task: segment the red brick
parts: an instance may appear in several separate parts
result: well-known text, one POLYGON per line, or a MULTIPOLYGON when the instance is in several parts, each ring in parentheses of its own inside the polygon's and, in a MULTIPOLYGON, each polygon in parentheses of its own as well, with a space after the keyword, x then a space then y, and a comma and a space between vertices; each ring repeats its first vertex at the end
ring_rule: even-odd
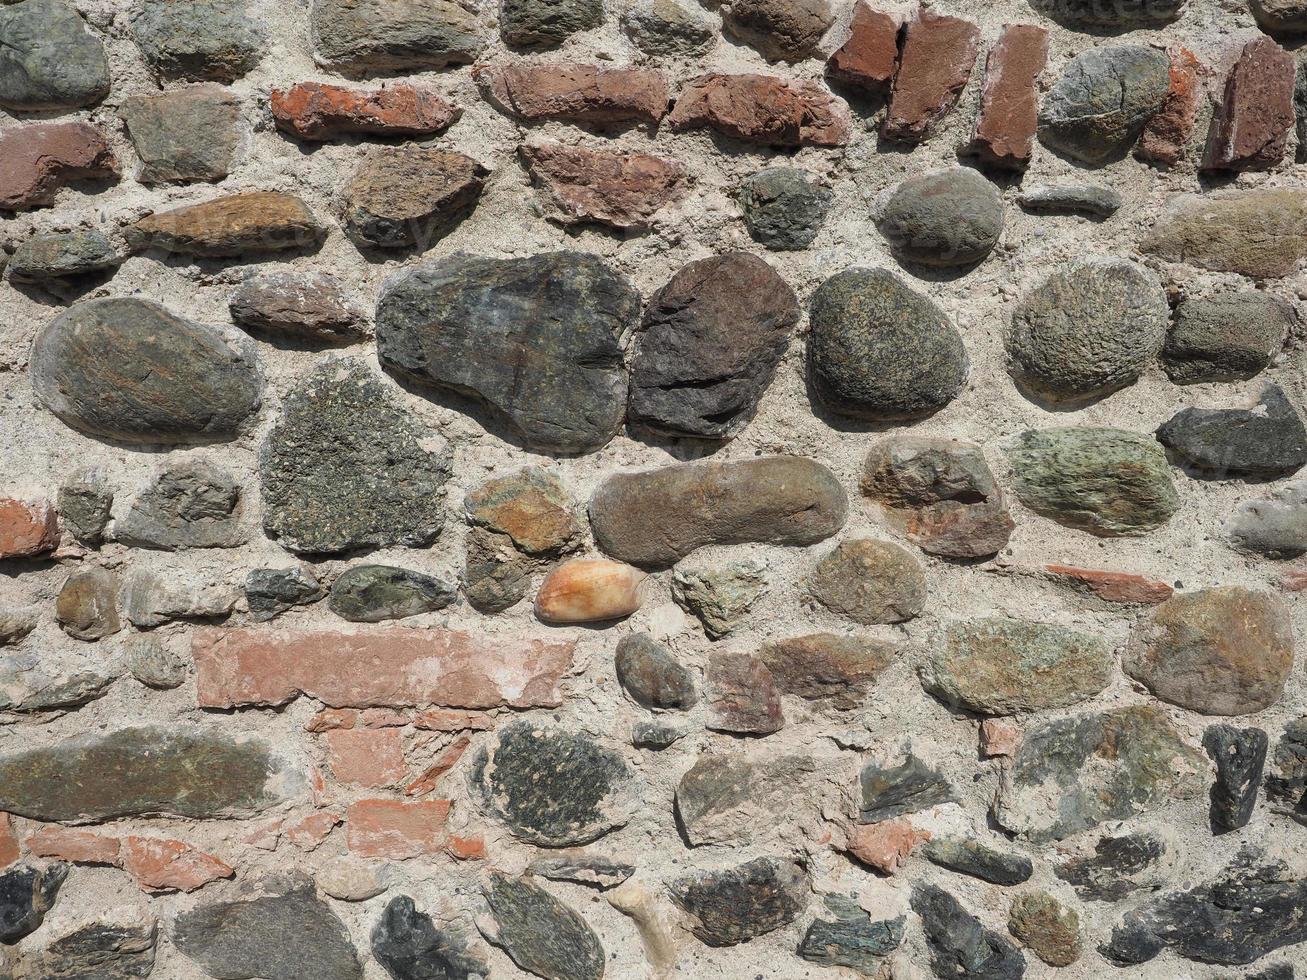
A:
POLYGON ((1089 592, 1098 598, 1108 602, 1128 604, 1159 604, 1172 596, 1174 589, 1165 583, 1136 574, 1083 568, 1054 564, 1044 566, 1045 572, 1074 586, 1089 592))
POLYGON ((673 128, 679 130, 710 128, 727 136, 763 145, 779 147, 820 146, 840 146, 848 143, 851 121, 847 106, 816 82, 807 80, 790 81, 771 75, 709 73, 687 83, 668 118, 673 128))
POLYGON ((1023 171, 1030 162, 1037 122, 1037 83, 1047 61, 1049 31, 1037 25, 1005 25, 1002 35, 987 57, 981 106, 969 151, 987 165, 1023 171))
POLYGON ((568 63, 524 64, 507 66, 478 66, 472 73, 485 98, 503 112, 525 121, 558 120, 591 124, 636 123, 656 124, 666 114, 669 97, 666 77, 659 71, 648 69, 610 68, 597 65, 568 63))
POLYGON ((1227 78, 1221 105, 1214 115, 1203 167, 1207 170, 1264 170, 1275 166, 1284 156, 1288 134, 1294 123, 1293 95, 1295 80, 1295 64, 1292 56, 1268 37, 1262 36, 1247 42, 1227 78))
POLYGON ((562 702, 557 683, 572 665, 575 640, 510 641, 503 638, 442 630, 389 627, 362 632, 200 629, 193 634, 192 652, 197 674, 199 706, 228 708, 244 705, 280 705, 304 693, 333 707, 430 706, 482 709, 492 707, 554 707, 562 702))
POLYGON ((495 727, 495 720, 492 716, 480 713, 439 709, 430 709, 416 713, 411 721, 416 728, 432 731, 450 732, 471 730, 478 731, 490 731, 495 727))
POLYGON ((285 836, 290 842, 303 851, 312 851, 322 844, 335 828, 342 823, 342 816, 326 809, 309 814, 301 819, 288 821, 284 828, 285 836))
POLYGON ((355 728, 359 719, 359 712, 355 709, 325 708, 316 713, 305 725, 305 730, 312 733, 319 733, 340 730, 347 730, 355 728))
POLYGON ((401 860, 437 854, 444 850, 447 842, 446 823, 452 801, 442 799, 415 801, 373 799, 359 801, 350 805, 346 817, 347 839, 349 851, 359 856, 395 860, 401 860))
POLYGON ((907 27, 898 71, 895 78, 889 109, 882 131, 885 137, 904 142, 916 143, 926 140, 940 120, 952 110, 966 84, 978 53, 979 29, 975 24, 959 18, 939 14, 928 8, 920 8, 907 27))
POLYGON ((0 812, 0 870, 15 863, 20 855, 19 843, 11 815, 7 813, 0 812))
POLYGON ((827 75, 832 81, 849 86, 870 94, 883 95, 891 89, 897 63, 899 35, 902 27, 901 20, 895 15, 876 10, 863 0, 859 1, 854 8, 850 23, 850 36, 827 62, 827 75))
POLYGON ((30 853, 36 856, 83 864, 119 865, 120 843, 118 838, 88 831, 69 829, 57 826, 45 826, 27 836, 26 844, 30 853))
POLYGON ((358 722, 361 727, 371 729, 403 727, 411 723, 408 715, 402 712, 387 708, 366 708, 359 713, 358 722))
POLYGON ((433 763, 424 770, 421 775, 407 786, 405 791, 408 796, 422 796, 433 792, 441 779, 460 759, 470 744, 470 739, 462 735, 439 753, 433 763))
POLYGON ((45 501, 29 501, 12 498, 0 498, 0 559, 31 557, 50 552, 59 544, 59 534, 57 516, 53 507, 45 501))
POLYGON ((986 757, 1013 757, 1021 744, 1021 732, 1016 723, 1009 718, 992 718, 981 721, 979 737, 980 751, 986 757))
POLYGON ((523 145, 519 146, 519 155, 535 183, 543 188, 555 207, 562 223, 596 223, 619 229, 645 229, 656 212, 680 195, 684 185, 684 168, 679 163, 649 154, 573 147, 557 144, 523 145))
POLYGON ((396 729, 373 730, 340 730, 327 732, 328 759, 334 778, 340 782, 371 788, 395 785, 405 774, 402 732, 396 729))
POLYGON ((101 129, 86 123, 35 123, 10 127, 0 132, 0 210, 29 210, 51 204, 58 190, 73 181, 114 178, 118 172, 117 163, 101 129))
POLYGON ((1168 49, 1170 86, 1166 99, 1144 128, 1135 153, 1141 159, 1169 167, 1174 165, 1183 158, 1193 130, 1200 102, 1202 66, 1192 52, 1182 47, 1174 46, 1168 49))
POLYGON ((486 856, 485 840, 480 836, 468 837, 452 835, 446 845, 446 851, 449 855, 457 860, 483 860, 486 856))
POLYGON ((931 838, 931 834, 926 831, 918 831, 907 819, 899 818, 868 825, 858 825, 851 829, 847 836, 846 850, 861 862, 886 874, 894 874, 907 859, 915 847, 931 838))
POLYGON ((180 891, 191 892, 212 881, 234 877, 234 870, 224 862, 181 841, 157 838, 129 836, 122 841, 121 867, 131 875, 142 889, 148 892, 180 891))
POLYGON ((271 107, 278 129, 305 140, 326 141, 345 134, 363 134, 393 136, 434 134, 443 131, 459 118, 460 110, 448 102, 438 92, 406 84, 395 84, 383 88, 362 90, 313 82, 302 82, 284 90, 275 88, 271 94, 271 107))

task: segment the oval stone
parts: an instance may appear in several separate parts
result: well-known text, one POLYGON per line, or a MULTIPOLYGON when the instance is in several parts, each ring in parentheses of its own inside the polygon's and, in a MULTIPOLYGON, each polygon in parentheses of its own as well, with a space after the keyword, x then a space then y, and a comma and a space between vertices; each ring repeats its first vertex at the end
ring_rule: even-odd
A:
POLYGON ((8 109, 23 111, 71 109, 93 105, 103 99, 110 91, 109 67, 103 43, 87 29, 86 24, 75 10, 60 0, 21 0, 7 6, 0 6, 0 104, 8 109))
POLYGON ((261 370, 252 344, 233 328, 208 326, 179 317, 153 301, 131 298, 107 298, 78 303, 52 320, 36 338, 31 361, 32 383, 41 402, 67 424, 85 433, 135 443, 177 443, 230 440, 260 404, 261 370))
POLYGON ((1166 99, 1170 85, 1169 59, 1163 50, 1136 45, 1091 48, 1073 58, 1043 100, 1038 115, 1038 134, 1045 146, 1085 164, 1100 165, 1125 154, 1166 99))
POLYGON ((977 171, 969 168, 955 167, 911 178, 902 182, 887 203, 879 221, 879 227, 896 257, 903 261, 937 267, 957 267, 973 265, 984 259, 996 244, 1004 228, 1003 206, 996 187, 977 171))
POLYGON ((927 592, 927 583, 922 569, 910 552, 891 542, 868 539, 845 540, 818 563, 810 580, 809 588, 813 597, 832 612, 864 625, 904 622, 917 616, 924 608, 927 592))

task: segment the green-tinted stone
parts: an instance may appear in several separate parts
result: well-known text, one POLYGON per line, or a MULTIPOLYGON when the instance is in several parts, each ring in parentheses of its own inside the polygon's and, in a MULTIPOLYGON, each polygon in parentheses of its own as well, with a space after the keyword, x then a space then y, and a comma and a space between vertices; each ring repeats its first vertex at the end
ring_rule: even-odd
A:
POLYGON ((1080 955, 1079 917, 1075 911, 1063 905, 1050 895, 1043 892, 1031 892, 1019 896, 1012 904, 1009 920, 1009 931, 1050 966, 1063 967, 1074 963, 1080 955))
POLYGON ((0 8, 0 106, 19 111, 69 109, 90 106, 102 100, 110 91, 109 65, 102 42, 90 32, 74 8, 60 0, 22 0, 0 8))
POLYGON ((360 565, 348 569, 333 585, 327 604, 333 612, 345 619, 356 622, 377 622, 435 611, 449 605, 456 596, 456 585, 407 569, 381 565, 360 565))
POLYGON ((835 917, 831 919, 817 918, 812 922, 798 948, 798 954, 804 959, 824 966, 847 967, 870 977, 877 976, 884 958, 898 948, 904 937, 905 916, 875 921, 854 901, 841 895, 833 894, 825 897, 825 908, 835 917))
POLYGON ((605 952, 597 936, 581 916, 551 895, 528 877, 514 879, 496 871, 484 891, 496 927, 492 931, 483 929, 489 940, 504 950, 519 967, 547 980, 599 980, 604 976, 605 952))
POLYGON ((266 47, 263 26, 252 17, 248 0, 143 0, 130 17, 133 36, 145 59, 154 71, 166 78, 209 79, 228 83, 244 75, 258 63, 266 47))
POLYGON ((830 190, 804 171, 789 167, 770 167, 753 174, 742 183, 739 190, 739 199, 750 236, 770 250, 785 251, 805 249, 813 242, 825 221, 832 197, 830 190))
POLYGON ((11 258, 9 268, 11 279, 21 282, 60 284, 65 281, 108 271, 117 267, 122 261, 113 246, 103 234, 96 230, 81 230, 72 232, 37 235, 21 243, 11 258))

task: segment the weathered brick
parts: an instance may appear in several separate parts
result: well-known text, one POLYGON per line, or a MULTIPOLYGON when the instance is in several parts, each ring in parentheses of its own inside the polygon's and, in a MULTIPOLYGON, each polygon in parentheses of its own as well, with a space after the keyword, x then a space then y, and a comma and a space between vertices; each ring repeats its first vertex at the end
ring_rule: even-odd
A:
POLYGON ((1021 744, 1021 732, 1019 727, 1011 718, 986 718, 981 723, 979 731, 979 746, 981 754, 986 757, 1013 757, 1021 744))
POLYGON ((192 648, 197 674, 198 701, 203 708, 282 704, 303 693, 334 707, 429 706, 482 709, 492 707, 553 707, 561 703, 558 681, 571 667, 575 641, 511 641, 437 629, 410 629, 395 627, 362 632, 201 629, 193 635, 192 648))
POLYGON ((815 81, 789 80, 770 75, 709 73, 687 82, 667 120, 675 130, 712 129, 724 135, 750 142, 776 147, 823 146, 841 146, 848 142, 851 122, 847 106, 815 81))
POLYGON ((374 730, 340 730, 328 732, 326 736, 328 759, 334 778, 339 782, 373 788, 393 785, 405 776, 404 754, 402 733, 397 729, 387 728, 374 730))
POLYGON ((543 188, 553 204, 559 220, 564 223, 597 223, 620 229, 647 229, 654 214, 677 197, 684 186, 684 167, 675 161, 645 153, 599 150, 551 143, 538 145, 522 144, 517 150, 533 180, 543 188))
POLYGON ((158 838, 128 836, 122 840, 121 867, 134 878, 139 887, 148 892, 193 891, 212 881, 234 877, 234 869, 224 862, 181 841, 158 838))
POLYGON ((440 709, 429 709, 415 713, 412 722, 416 728, 433 731, 452 732, 469 730, 482 731, 492 730, 495 726, 495 720, 492 716, 481 713, 440 709))
POLYGON ((101 130, 89 123, 35 123, 10 127, 0 132, 0 210, 24 211, 50 205, 58 191, 73 181, 111 179, 118 175, 117 161, 101 130))
POLYGON ((414 780, 406 786, 405 793, 409 796, 422 796, 434 791, 443 775, 456 764, 470 745, 470 738, 462 735, 443 749, 432 763, 414 780))
POLYGON ((124 231, 128 242, 134 250, 159 249, 163 251, 215 258, 311 247, 319 243, 326 233, 301 199, 290 194, 254 191, 227 195, 208 201, 156 213, 141 219, 124 231))
POLYGON ((845 850, 861 862, 887 875, 895 873, 919 844, 931 839, 930 832, 917 830, 908 819, 897 818, 868 825, 857 825, 849 829, 845 850))
POLYGON ((330 810, 320 810, 298 819, 288 820, 281 830, 288 840, 302 851, 311 852, 321 845, 336 827, 343 822, 342 815, 330 810))
POLYGON ((1030 162, 1037 123, 1037 83, 1046 63, 1048 50, 1048 30, 1032 25, 1006 25, 997 43, 990 51, 986 64, 981 108, 968 150, 986 164, 1013 170, 1024 170, 1030 162))
POLYGON ((287 89, 274 89, 271 94, 271 109, 278 129, 304 140, 327 141, 346 134, 397 136, 434 134, 443 131, 459 118, 461 110, 450 103, 436 91, 412 85, 400 84, 374 89, 357 89, 315 82, 300 82, 287 89))
POLYGON ((827 62, 826 74, 832 81, 858 89, 869 94, 880 95, 888 93, 892 85, 898 58, 898 45, 902 22, 896 15, 876 10, 863 0, 859 0, 852 12, 849 37, 827 62))
POLYGON ((0 812, 0 870, 15 863, 19 859, 20 853, 18 838, 14 829, 12 817, 7 813, 0 812))
POLYGON ((1247 43, 1227 77, 1222 102, 1214 117, 1203 165, 1204 170, 1266 170, 1279 163, 1284 155, 1288 134, 1295 121, 1293 101, 1296 63, 1291 55, 1268 37, 1262 36, 1247 43))
POLYGON ((1170 82, 1168 93, 1160 109, 1151 118, 1144 128, 1136 149, 1136 155, 1141 159, 1169 167, 1173 166, 1183 158, 1193 130, 1200 101, 1202 65, 1191 51, 1178 45, 1168 49, 1170 82))
POLYGON ((1084 590, 1104 601, 1126 604, 1159 604, 1172 596, 1174 589, 1165 583, 1132 573, 1084 568, 1055 564, 1044 565, 1044 571, 1056 579, 1063 580, 1073 587, 1084 590))
POLYGON ((57 516, 54 508, 47 501, 32 501, 13 498, 0 498, 0 560, 14 558, 30 557, 50 552, 58 545, 59 533, 57 516))
POLYGON ((429 856, 443 852, 448 841, 446 823, 452 802, 443 799, 412 801, 371 799, 355 802, 349 806, 346 817, 347 841, 350 852, 359 856, 395 860, 429 856))
POLYGON ((502 111, 524 121, 559 120, 596 125, 623 123, 656 123, 666 114, 669 97, 667 81, 662 72, 650 69, 610 68, 592 64, 560 63, 534 64, 521 63, 505 66, 479 66, 473 70, 473 76, 486 99, 502 111))
POLYGON ((119 862, 121 844, 118 838, 94 832, 67 828, 52 825, 41 827, 26 837, 26 847, 32 855, 74 863, 106 865, 116 866, 119 862))
POLYGON ((895 79, 888 113, 882 128, 882 136, 899 141, 916 143, 926 140, 940 121, 952 110, 968 80, 978 53, 979 29, 974 23, 960 18, 939 14, 923 6, 907 25, 899 66, 895 79))

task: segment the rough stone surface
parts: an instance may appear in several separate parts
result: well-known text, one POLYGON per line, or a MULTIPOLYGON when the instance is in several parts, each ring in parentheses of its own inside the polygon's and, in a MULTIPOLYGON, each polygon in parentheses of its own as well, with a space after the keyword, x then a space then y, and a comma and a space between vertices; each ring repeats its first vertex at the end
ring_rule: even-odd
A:
POLYGON ((491 876, 489 885, 483 888, 494 926, 493 931, 482 930, 488 939, 503 950, 521 968, 548 980, 599 980, 604 975, 605 951, 598 937, 581 916, 527 877, 514 879, 496 871, 491 876))
POLYGON ((477 17, 454 0, 313 0, 310 9, 310 32, 316 60, 324 66, 352 75, 423 71, 473 62, 486 44, 477 17))
POLYGON ((1028 892, 1017 897, 1011 907, 1008 923, 1009 932, 1047 964, 1056 967, 1064 967, 1075 963, 1081 955, 1080 922, 1077 912, 1061 903, 1047 892, 1028 892))
POLYGON ((11 945, 34 932, 43 924, 46 913, 50 911, 67 876, 69 869, 66 864, 54 864, 44 868, 17 866, 0 875, 0 943, 11 945))
POLYGON ((811 808, 801 799, 813 790, 817 764, 803 756, 781 756, 764 760, 738 756, 701 756, 682 777, 676 788, 675 806, 680 827, 691 846, 752 843, 766 838, 780 825, 791 825, 811 808))
POLYGON ((903 181, 888 200, 880 217, 879 226, 891 249, 902 262, 944 268, 970 266, 982 261, 996 245, 1004 227, 1003 206, 996 187, 975 170, 960 167, 936 171, 903 181))
POLYGON ((265 568, 253 569, 247 574, 244 586, 247 604, 252 618, 258 621, 266 621, 297 606, 310 604, 323 596, 321 585, 311 569, 302 566, 287 568, 265 568))
POLYGON ((1292 273, 1307 252, 1307 195, 1293 188, 1262 188, 1251 190, 1222 191, 1200 196, 1184 196, 1170 203, 1150 232, 1141 241, 1139 250, 1170 262, 1180 262, 1219 272, 1236 272, 1257 279, 1281 278, 1292 273))
POLYGON ((647 708, 683 710, 691 707, 699 701, 693 674, 676 660, 664 646, 645 634, 630 634, 618 642, 615 657, 615 668, 617 679, 628 696, 638 704, 647 708))
POLYGON ((232 320, 242 327, 275 340, 298 341, 327 344, 349 344, 367 337, 363 314, 345 286, 338 278, 327 273, 271 272, 252 276, 244 281, 231 296, 228 306, 232 320))
POLYGON ((1112 188, 1096 184, 1076 185, 1036 185, 1022 191, 1017 200, 1025 210, 1037 213, 1058 213, 1081 214, 1096 218, 1106 218, 1116 213, 1122 205, 1121 195, 1112 188))
POLYGON ((327 604, 334 613, 351 622, 378 622, 428 613, 444 608, 456 599, 457 588, 454 584, 407 569, 383 565, 356 565, 347 570, 333 584, 327 604))
POLYGON ((344 218, 347 232, 363 247, 398 248, 414 246, 423 252, 446 234, 473 209, 483 189, 488 169, 464 154, 422 146, 374 147, 365 152, 345 192, 344 218))
POLYGON ((141 164, 135 178, 145 184, 207 182, 221 181, 231 172, 241 139, 240 102, 228 89, 216 84, 200 84, 152 96, 134 96, 125 100, 119 110, 141 164))
POLYGON ((155 213, 138 221, 126 230, 127 243, 136 251, 155 250, 207 258, 227 258, 289 250, 307 250, 318 247, 326 232, 300 198, 289 194, 266 191, 251 191, 226 195, 212 200, 155 213))
POLYGON ((517 548, 531 555, 546 555, 569 549, 575 545, 580 534, 580 528, 573 512, 574 502, 558 476, 551 470, 540 467, 528 467, 514 473, 490 480, 469 491, 464 498, 464 507, 469 523, 509 537, 517 548))
POLYGON ((209 79, 229 83, 250 71, 261 59, 265 50, 263 27, 253 14, 247 0, 191 0, 183 4, 168 0, 143 0, 130 17, 133 38, 150 67, 164 78, 209 79))
POLYGON ((1222 102, 1213 123, 1203 165, 1209 171, 1270 169, 1284 157, 1289 132, 1295 121, 1293 102, 1295 79, 1294 57, 1268 37, 1260 37, 1247 42, 1227 77, 1222 102))
POLYGON ((1136 154, 1140 159, 1165 167, 1173 167, 1184 158, 1194 129, 1203 88, 1200 77, 1206 71, 1193 52, 1180 45, 1170 45, 1168 49, 1170 84, 1168 94, 1161 107, 1146 124, 1136 149, 1136 154))
POLYGON ((555 856, 546 856, 534 859, 528 869, 530 873, 558 881, 563 881, 592 886, 604 890, 617 886, 631 877, 635 872, 635 866, 582 851, 564 851, 555 856))
POLYGON ((1248 6, 1259 26, 1268 33, 1278 36, 1284 35, 1295 36, 1307 31, 1307 12, 1297 0, 1250 0, 1248 6))
POLYGON ((1128 0, 1107 4, 1093 0, 1050 0, 1041 6, 1049 15, 1068 28, 1079 31, 1113 33, 1144 28, 1159 29, 1175 20, 1186 8, 1187 0, 1128 0))
POLYGON ((925 605, 927 593, 926 580, 920 565, 908 551, 890 542, 867 539, 854 539, 843 542, 819 561, 809 580, 808 586, 813 598, 832 612, 864 625, 904 622, 920 614, 925 605))
POLYGON ((104 181, 118 176, 117 160, 102 131, 89 123, 79 122, 59 123, 53 122, 9 126, 0 135, 0 211, 24 211, 50 206, 63 188, 76 181, 104 181))
POLYGON ((668 885, 672 901, 690 917, 690 929, 699 940, 710 946, 730 946, 745 942, 777 929, 793 921, 807 904, 810 886, 807 872, 797 862, 770 857, 761 857, 746 863, 716 871, 695 872, 675 879, 668 885))
POLYGON ((860 0, 854 5, 849 24, 849 36, 827 61, 826 74, 834 82, 874 95, 885 95, 891 88, 898 61, 898 41, 902 24, 898 17, 891 13, 875 9, 865 0, 860 0))
POLYGON ((488 975, 490 967, 486 961, 468 950, 466 937, 451 929, 438 927, 430 916, 417 911, 413 898, 398 895, 387 904, 371 933, 370 939, 372 954, 394 980, 470 980, 474 976, 488 975))
POLYGON ((98 229, 71 232, 37 235, 22 242, 9 261, 10 282, 43 283, 53 286, 75 285, 89 277, 116 269, 122 261, 115 248, 98 229))
POLYGON ((1030 878, 1033 873, 1033 862, 1023 855, 997 850, 977 841, 964 838, 944 837, 934 837, 924 845, 922 852, 925 857, 936 865, 961 874, 966 874, 997 885, 1010 886, 1022 883, 1030 878))
POLYGON ((123 916, 123 922, 115 914, 110 921, 97 921, 80 927, 48 942, 44 947, 28 951, 17 960, 12 980, 136 980, 150 976, 155 966, 158 929, 155 919, 123 916))
POLYGON ((1291 558, 1307 552, 1307 486, 1300 482, 1293 482, 1276 489, 1269 496, 1247 500, 1237 506, 1226 522, 1226 532, 1233 546, 1242 551, 1260 554, 1274 558, 1291 558))
POLYGON ((174 550, 189 548, 228 548, 243 545, 247 534, 239 524, 240 487, 230 476, 201 460, 179 464, 166 470, 139 494, 126 514, 114 524, 114 538, 121 543, 138 547, 174 550))
POLYGON ((522 121, 533 122, 560 120, 597 127, 640 124, 656 125, 666 112, 669 99, 667 79, 663 73, 654 69, 617 68, 581 63, 519 63, 500 68, 483 67, 474 70, 473 75, 484 97, 502 111, 522 121))
POLYGON ((110 91, 109 67, 103 43, 92 33, 74 8, 58 0, 23 0, 0 9, 0 107, 21 111, 71 109, 91 106, 101 101, 110 91))
POLYGON ((847 967, 866 976, 875 976, 885 959, 903 942, 905 922, 903 915, 893 919, 875 920, 854 902, 844 896, 832 894, 824 898, 826 910, 834 919, 816 918, 808 928, 798 948, 798 955, 807 960, 827 967, 847 967))
POLYGON ((1298 412, 1278 385, 1268 383, 1253 406, 1234 408, 1185 408, 1157 429, 1157 439, 1180 459, 1195 469, 1212 476, 1247 476, 1265 478, 1290 475, 1307 464, 1307 431, 1298 412))
POLYGON ((644 53, 657 56, 694 55, 705 53, 713 47, 717 39, 716 25, 701 9, 698 4, 679 0, 637 0, 624 9, 621 19, 622 27, 635 45, 644 53))
POLYGON ((945 776, 915 756, 909 754, 902 763, 894 766, 871 762, 862 769, 859 779, 860 790, 859 821, 864 824, 875 823, 943 804, 957 801, 956 791, 945 776))
POLYGON ((114 495, 103 472, 92 467, 77 472, 59 488, 57 508, 63 527, 82 543, 91 546, 98 545, 102 540, 109 521, 114 495))
POLYGON ((765 736, 780 730, 785 722, 778 692, 767 667, 759 658, 740 652, 714 652, 709 660, 706 672, 708 717, 705 725, 712 730, 744 735, 765 736))
POLYGON ((521 144, 518 153, 534 182, 543 188, 562 224, 596 224, 622 230, 643 230, 651 226, 656 213, 683 194, 686 174, 682 165, 671 159, 644 153, 610 151, 548 143, 535 145, 521 144))
POLYGON ((922 919, 932 969, 939 978, 985 978, 989 980, 1019 980, 1024 974, 1026 965, 1024 957, 1010 941, 996 932, 986 928, 950 894, 940 887, 930 884, 917 884, 911 892, 911 907, 922 919))
POLYGON ((840 146, 848 142, 851 124, 848 108, 817 83, 810 81, 790 81, 771 75, 711 73, 692 80, 683 87, 668 121, 674 130, 694 130, 708 128, 727 137, 771 147, 840 146))
POLYGON ((1204 731, 1203 744, 1216 767, 1216 778, 1210 791, 1211 803, 1210 817, 1214 833, 1225 833, 1245 827, 1252 816, 1263 774, 1269 741, 1266 732, 1256 728, 1240 729, 1227 725, 1211 725, 1204 731))
POLYGON ((1090 49, 1075 56, 1041 102, 1038 118, 1038 134, 1043 145, 1080 163, 1099 166, 1125 155, 1137 140, 1151 117, 1161 108, 1170 90, 1170 64, 1165 52, 1144 46, 1124 45, 1090 49))
POLYGON ((118 632, 122 626, 117 607, 119 590, 118 579, 114 573, 95 566, 75 571, 66 581, 57 598, 55 608, 56 618, 64 631, 75 638, 87 641, 94 641, 118 632))
POLYGON ((1206 297, 1186 298, 1177 306, 1173 323, 1162 352, 1162 365, 1172 380, 1183 384, 1201 382, 1242 380, 1255 376, 1269 365, 1297 324, 1293 308, 1281 298, 1260 291, 1249 290, 1206 297))
POLYGON ((131 639, 125 648, 125 660, 129 673, 138 681, 148 687, 163 690, 174 689, 184 683, 187 677, 187 667, 178 654, 174 652, 159 638, 152 636, 139 636, 131 639))
POLYGON ((1037 125, 1037 89, 1048 55, 1048 30, 1035 24, 1005 25, 997 43, 990 51, 986 64, 981 109, 967 150, 984 164, 1006 170, 1023 171, 1030 164, 1037 125))
POLYGON ((446 129, 460 116, 460 111, 434 89, 402 84, 373 89, 358 89, 315 82, 300 82, 286 89, 274 89, 270 98, 271 109, 278 129, 303 140, 318 142, 330 141, 342 136, 359 134, 384 137, 433 135, 446 129))
POLYGON ((809 56, 835 18, 829 0, 735 0, 724 13, 723 26, 732 35, 757 50, 770 61, 799 61, 809 56))
POLYGON ((500 34, 507 45, 520 48, 550 49, 558 47, 575 34, 596 28, 604 22, 604 8, 600 0, 500 0, 500 34))
POLYGON ((738 195, 747 229, 753 239, 773 251, 793 251, 805 249, 816 239, 826 219, 832 197, 831 190, 802 170, 789 167, 768 167, 753 174, 742 183, 738 195))
POLYGON ((770 590, 765 564, 752 560, 743 560, 720 566, 702 565, 687 567, 689 563, 683 564, 675 570, 672 586, 673 597, 679 605, 700 619, 709 638, 718 639, 731 633, 747 623, 751 607, 770 590))
POLYGON ((1153 832, 1101 837, 1095 842, 1092 851, 1071 857, 1053 868, 1055 875, 1072 886, 1080 898, 1093 901, 1116 902, 1143 888, 1155 889, 1161 866, 1167 854, 1167 848, 1162 838, 1153 832))
POLYGON ((927 7, 921 7, 906 26, 888 112, 881 128, 881 135, 888 139, 909 143, 920 143, 932 134, 955 105, 970 75, 979 50, 979 27, 968 20, 944 14, 927 7))
POLYGON ((825 703, 838 710, 851 710, 864 706, 877 679, 897 658, 901 651, 897 645, 868 636, 844 636, 828 633, 815 633, 764 643, 760 656, 780 692, 810 701, 825 703))

